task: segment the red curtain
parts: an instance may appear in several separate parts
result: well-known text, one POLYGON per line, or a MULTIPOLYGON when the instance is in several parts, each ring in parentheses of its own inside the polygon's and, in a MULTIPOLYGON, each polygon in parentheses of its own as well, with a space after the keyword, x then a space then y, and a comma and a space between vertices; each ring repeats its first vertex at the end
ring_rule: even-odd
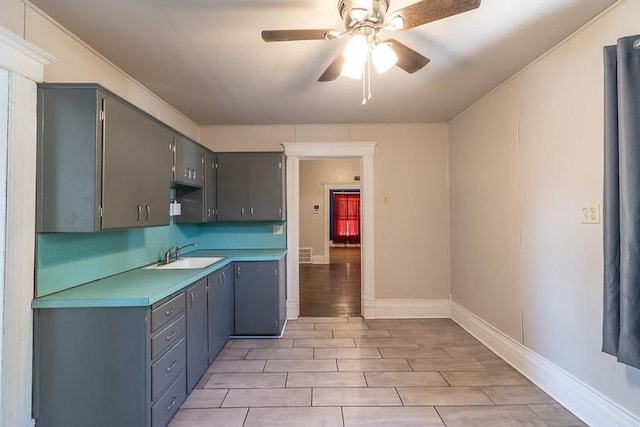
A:
POLYGON ((334 232, 333 243, 349 243, 356 244, 360 243, 360 194, 334 194, 334 232))

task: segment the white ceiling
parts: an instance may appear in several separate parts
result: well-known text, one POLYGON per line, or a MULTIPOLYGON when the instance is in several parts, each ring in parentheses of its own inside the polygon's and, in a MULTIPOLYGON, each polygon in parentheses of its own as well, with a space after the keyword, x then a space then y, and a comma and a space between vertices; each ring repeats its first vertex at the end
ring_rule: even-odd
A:
MULTIPOLYGON (((389 35, 431 59, 431 63, 411 76, 397 67, 383 75, 373 74, 372 99, 365 107, 360 104, 362 87, 360 82, 342 77, 333 82, 317 83, 317 79, 342 49, 345 40, 264 43, 259 33, 264 29, 320 28, 343 29, 337 9, 337 0, 31 0, 39 7, 147 87, 199 124, 282 124, 443 122, 448 120, 610 5, 616 0, 483 0, 479 9, 419 27, 389 35)), ((409 5, 415 0, 391 0, 390 12, 409 5)))

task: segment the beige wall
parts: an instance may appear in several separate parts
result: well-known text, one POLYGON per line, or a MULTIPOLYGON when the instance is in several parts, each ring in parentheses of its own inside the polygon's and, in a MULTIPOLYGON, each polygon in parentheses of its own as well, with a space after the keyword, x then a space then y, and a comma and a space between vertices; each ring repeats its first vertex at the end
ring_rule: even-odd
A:
POLYGON ((375 124, 369 125, 252 126, 207 126, 201 128, 201 142, 216 151, 282 150, 281 142, 378 141, 374 158, 375 216, 375 274, 377 299, 447 299, 450 293, 448 157, 448 128, 446 124, 375 124), (389 196, 389 205, 382 204, 385 193, 389 196))
POLYGON ((518 327, 523 329, 522 341, 526 346, 577 377, 635 415, 640 417, 640 371, 617 363, 614 358, 601 352, 602 297, 602 226, 580 224, 581 203, 602 203, 603 127, 603 83, 602 46, 616 43, 616 38, 639 33, 640 0, 628 0, 582 30, 467 111, 451 123, 452 197, 453 299, 505 332, 517 338, 518 327), (505 210, 474 209, 475 195, 498 205, 505 210), (481 188, 473 180, 486 180, 488 175, 503 183, 481 188), (519 241, 519 257, 503 256, 496 263, 495 256, 507 253, 519 241), (484 251, 463 248, 465 244, 484 246, 484 251), (518 323, 517 310, 509 308, 513 303, 522 311, 522 321, 518 323), (473 155, 481 165, 466 169, 473 155), (465 241, 463 230, 471 230, 470 242, 465 241), (465 204, 464 196, 471 193, 471 207, 465 204), (505 222, 502 231, 496 227, 497 219, 505 222), (494 165, 493 173, 478 170, 494 165), (514 192, 511 182, 518 182, 518 191, 514 192), (467 271, 482 271, 477 278, 467 271), (486 277, 495 277, 498 283, 490 283, 486 277), (477 295, 484 293, 490 298, 478 299, 477 295), (487 235, 477 237, 485 226, 487 235))
POLYGON ((87 82, 100 84, 162 121, 195 140, 199 140, 199 126, 147 89, 101 55, 61 26, 48 16, 32 5, 19 0, 0 0, 0 24, 23 38, 56 57, 57 61, 45 67, 45 82, 87 82))
POLYGON ((360 161, 356 159, 337 159, 333 160, 300 160, 300 247, 312 247, 314 257, 324 257, 325 241, 328 241, 329 236, 325 234, 325 227, 329 228, 325 223, 329 206, 325 196, 324 184, 334 184, 347 183, 354 184, 354 188, 359 188, 359 182, 354 181, 354 177, 360 175, 360 161), (316 215, 313 210, 313 205, 319 205, 320 209, 316 215))
POLYGON ((475 105, 453 123, 450 130, 451 138, 450 142, 452 281, 453 298, 458 302, 516 340, 522 341, 521 326, 522 309, 518 265, 518 198, 516 85, 513 81, 475 105), (496 301, 500 301, 500 310, 496 310, 496 301))

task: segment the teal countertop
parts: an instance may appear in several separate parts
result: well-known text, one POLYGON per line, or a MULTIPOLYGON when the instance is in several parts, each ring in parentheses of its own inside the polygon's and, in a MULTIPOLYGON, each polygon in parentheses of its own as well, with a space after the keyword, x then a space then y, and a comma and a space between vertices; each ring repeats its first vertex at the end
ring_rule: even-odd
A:
POLYGON ((159 270, 139 268, 95 281, 33 300, 31 308, 65 308, 149 306, 178 291, 234 261, 278 261, 286 255, 286 249, 257 249, 255 250, 198 250, 184 255, 184 257, 223 257, 225 258, 205 268, 174 270, 167 269, 159 270))

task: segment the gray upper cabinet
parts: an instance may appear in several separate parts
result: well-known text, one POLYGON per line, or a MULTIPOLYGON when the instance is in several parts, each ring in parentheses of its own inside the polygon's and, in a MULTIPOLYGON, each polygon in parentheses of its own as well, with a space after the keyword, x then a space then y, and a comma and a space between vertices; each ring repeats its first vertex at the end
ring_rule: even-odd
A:
POLYGON ((218 153, 217 164, 217 198, 218 220, 237 221, 280 221, 285 219, 285 172, 284 155, 280 153, 218 153))
POLYGON ((205 192, 205 201, 203 213, 204 222, 209 222, 217 220, 217 211, 216 188, 217 184, 216 171, 216 156, 213 152, 207 151, 205 159, 205 182, 204 186, 205 192))
POLYGON ((37 232, 89 232, 110 229, 163 225, 169 224, 168 206, 171 177, 173 133, 159 122, 97 85, 43 84, 38 87, 38 100, 37 221, 37 232))
POLYGON ((174 152, 174 183, 197 187, 203 187, 205 178, 205 154, 206 150, 201 146, 193 141, 177 133, 175 139, 174 152))
POLYGON ((175 223, 205 223, 215 221, 217 216, 216 207, 216 181, 215 154, 207 150, 204 150, 204 162, 202 170, 203 180, 203 187, 194 187, 176 183, 175 188, 176 199, 181 205, 181 215, 175 217, 175 223))

